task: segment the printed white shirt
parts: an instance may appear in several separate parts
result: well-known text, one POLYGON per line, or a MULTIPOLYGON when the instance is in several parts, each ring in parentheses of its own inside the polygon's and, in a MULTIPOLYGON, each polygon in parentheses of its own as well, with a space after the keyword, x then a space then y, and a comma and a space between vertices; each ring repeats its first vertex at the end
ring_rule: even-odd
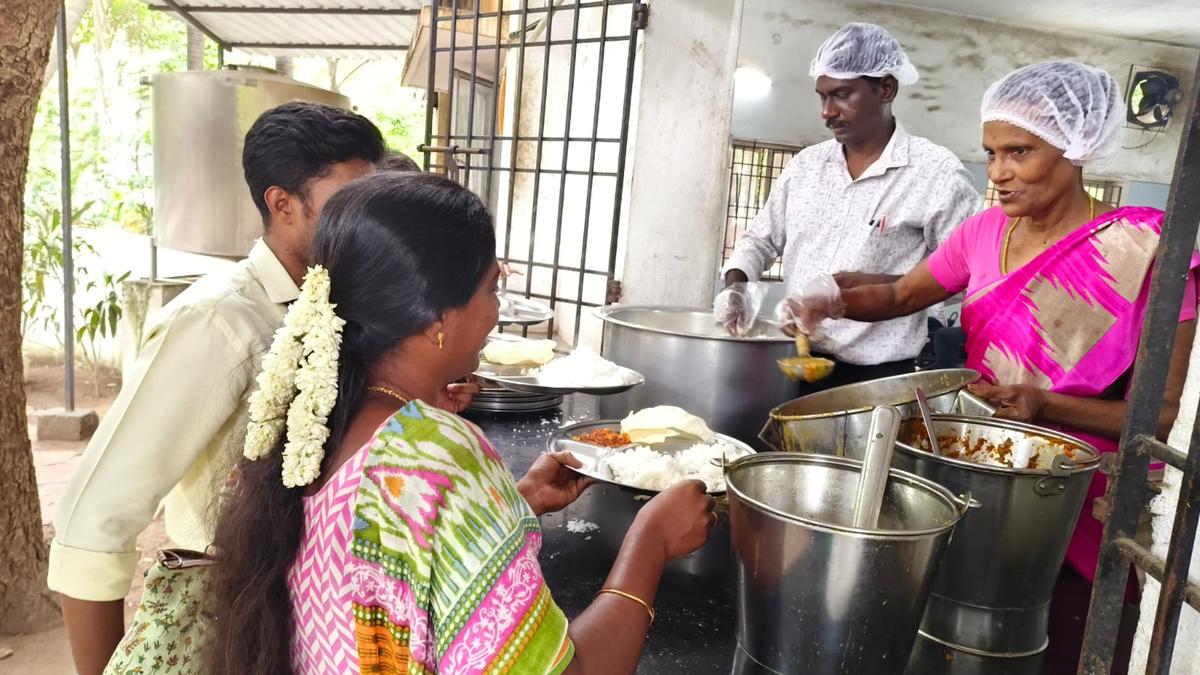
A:
MULTIPOLYGON (((856 179, 851 179, 841 144, 833 139, 804 149, 791 160, 774 185, 768 200, 737 244, 722 274, 737 268, 754 281, 782 255, 782 270, 790 293, 821 273, 855 272, 905 275, 941 244, 959 224, 978 210, 982 202, 965 167, 950 151, 923 138, 910 135, 898 124, 881 157, 856 179)), ((916 357, 928 337, 925 311, 910 316, 878 323, 864 323, 846 320, 827 321, 813 341, 813 350, 852 364, 872 365, 916 357)))

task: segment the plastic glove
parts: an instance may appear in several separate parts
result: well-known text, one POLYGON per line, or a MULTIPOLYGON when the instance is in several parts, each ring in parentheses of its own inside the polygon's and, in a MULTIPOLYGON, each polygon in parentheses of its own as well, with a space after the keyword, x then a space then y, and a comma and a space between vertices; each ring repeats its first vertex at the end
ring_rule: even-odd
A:
POLYGON ((767 284, 760 282, 738 282, 729 286, 716 295, 713 305, 714 316, 732 335, 743 337, 749 333, 756 320, 767 292, 767 284))
POLYGON ((845 307, 839 287, 833 276, 824 273, 805 283, 798 292, 791 294, 777 305, 775 311, 776 321, 783 332, 793 336, 798 332, 810 336, 822 321, 828 318, 837 319, 844 315, 845 307))

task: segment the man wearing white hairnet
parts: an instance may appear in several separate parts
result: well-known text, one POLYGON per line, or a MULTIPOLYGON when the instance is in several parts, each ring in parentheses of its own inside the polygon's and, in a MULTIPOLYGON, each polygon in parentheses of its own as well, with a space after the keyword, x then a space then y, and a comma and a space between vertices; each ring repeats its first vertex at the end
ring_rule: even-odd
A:
MULTIPOLYGON (((891 106, 901 88, 919 80, 917 71, 896 39, 880 26, 855 22, 840 29, 820 46, 810 70, 821 103, 820 114, 835 138, 802 150, 790 162, 774 186, 768 200, 737 245, 722 274, 727 288, 714 301, 714 314, 732 333, 743 334, 752 324, 764 290, 753 282, 781 255, 783 272, 790 294, 832 273, 842 287, 892 279, 912 268, 948 237, 952 229, 979 208, 980 200, 962 163, 949 150, 906 132, 893 116, 891 106)), ((924 313, 877 324, 843 321, 829 322, 812 341, 814 351, 840 362, 832 377, 820 384, 824 387, 910 372, 927 338, 927 317, 924 313)))

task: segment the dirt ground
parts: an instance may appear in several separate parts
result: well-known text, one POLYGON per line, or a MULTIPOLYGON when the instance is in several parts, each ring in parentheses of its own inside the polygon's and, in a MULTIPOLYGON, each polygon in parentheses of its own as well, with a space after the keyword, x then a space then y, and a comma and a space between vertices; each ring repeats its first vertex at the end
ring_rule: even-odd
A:
MULTIPOLYGON (((0 675, 70 675, 74 673, 64 629, 59 626, 44 632, 27 635, 0 635, 0 675)), ((48 542, 53 535, 52 521, 54 508, 60 500, 79 456, 87 442, 40 442, 35 439, 33 445, 45 533, 48 542)), ((30 437, 35 438, 36 423, 32 416, 38 411, 64 405, 64 369, 62 363, 40 361, 34 363, 27 373, 27 411, 30 416, 30 437)), ((102 417, 111 404, 120 386, 119 373, 111 370, 103 371, 99 379, 98 396, 91 372, 85 368, 76 368, 76 408, 93 409, 102 417)), ((138 540, 143 555, 130 592, 125 601, 127 622, 131 617, 142 592, 142 576, 156 551, 168 544, 161 519, 156 519, 138 540)))

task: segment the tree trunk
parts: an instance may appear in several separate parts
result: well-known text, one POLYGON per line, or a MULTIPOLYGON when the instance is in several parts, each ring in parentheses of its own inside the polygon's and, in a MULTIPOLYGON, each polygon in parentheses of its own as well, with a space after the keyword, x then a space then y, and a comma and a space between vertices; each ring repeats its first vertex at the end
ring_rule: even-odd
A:
POLYGON ((23 200, 30 139, 59 3, 54 0, 0 0, 0 81, 0 543, 0 633, 26 632, 45 628, 59 617, 52 595, 45 588, 47 551, 44 539, 38 490, 27 427, 21 351, 21 274, 23 239, 23 200))

